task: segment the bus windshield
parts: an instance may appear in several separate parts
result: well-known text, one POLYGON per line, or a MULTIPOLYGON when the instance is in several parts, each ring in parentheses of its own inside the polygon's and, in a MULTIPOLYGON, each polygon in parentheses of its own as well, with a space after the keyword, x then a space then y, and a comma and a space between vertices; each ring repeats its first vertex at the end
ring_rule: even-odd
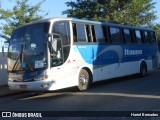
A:
POLYGON ((49 23, 43 23, 39 24, 36 24, 22 27, 15 30, 12 34, 10 41, 8 53, 8 71, 12 71, 10 72, 17 71, 32 71, 36 69, 40 69, 45 68, 48 66, 47 59, 47 38, 49 27, 49 23))

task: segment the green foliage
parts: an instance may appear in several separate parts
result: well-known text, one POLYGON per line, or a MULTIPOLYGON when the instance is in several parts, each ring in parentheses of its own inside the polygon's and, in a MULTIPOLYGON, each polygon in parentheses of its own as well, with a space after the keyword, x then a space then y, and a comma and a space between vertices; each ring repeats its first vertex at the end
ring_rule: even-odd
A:
POLYGON ((92 20, 99 21, 115 23, 123 24, 128 25, 138 26, 143 25, 143 26, 146 25, 153 23, 151 22, 156 19, 155 11, 153 11, 154 5, 155 3, 152 2, 152 0, 76 0, 75 2, 71 1, 72 2, 66 2, 67 7, 70 7, 70 9, 66 9, 68 10, 62 12, 62 14, 67 14, 68 17, 72 17, 82 19, 92 20))
POLYGON ((156 31, 157 37, 159 48, 160 50, 160 24, 157 24, 152 28, 156 31))
MULTIPOLYGON (((1 24, 0 29, 2 32, 0 35, 0 37, 5 38, 3 39, 9 40, 10 37, 13 30, 17 27, 26 23, 32 22, 33 21, 38 20, 43 18, 43 16, 47 15, 47 13, 44 15, 38 15, 39 12, 43 12, 40 9, 41 6, 44 1, 45 3, 45 0, 44 0, 40 2, 34 6, 29 5, 28 1, 30 0, 16 0, 16 4, 13 8, 12 10, 5 10, 1 8, 0 9, 0 20, 4 20, 3 21, 1 24)), ((11 0, 10 2, 12 2, 11 0)))

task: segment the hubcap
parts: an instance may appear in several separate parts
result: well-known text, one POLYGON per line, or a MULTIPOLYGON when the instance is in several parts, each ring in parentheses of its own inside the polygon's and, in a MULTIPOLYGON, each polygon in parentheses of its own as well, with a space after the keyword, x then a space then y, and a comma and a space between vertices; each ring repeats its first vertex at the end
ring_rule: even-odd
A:
POLYGON ((86 85, 88 83, 88 79, 87 75, 82 74, 81 76, 80 74, 80 82, 82 85, 86 85))

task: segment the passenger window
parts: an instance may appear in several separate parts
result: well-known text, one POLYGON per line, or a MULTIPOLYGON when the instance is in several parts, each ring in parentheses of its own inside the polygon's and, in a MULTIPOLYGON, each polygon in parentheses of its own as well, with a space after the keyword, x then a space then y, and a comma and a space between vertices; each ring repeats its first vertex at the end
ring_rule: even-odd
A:
POLYGON ((118 28, 110 27, 110 34, 111 42, 114 43, 120 43, 121 42, 121 38, 120 29, 118 28))
POLYGON ((95 26, 95 30, 96 38, 97 42, 105 42, 105 40, 102 27, 100 26, 95 26))
POLYGON ((109 42, 109 39, 108 36, 109 38, 108 33, 108 27, 106 26, 101 27, 103 28, 103 31, 105 42, 109 42))
POLYGON ((56 33, 60 35, 62 38, 62 44, 65 45, 69 45, 70 43, 70 34, 69 23, 67 22, 59 22, 55 23, 53 28, 52 33, 56 33))
POLYGON ((142 42, 141 32, 139 30, 135 30, 135 34, 136 40, 138 44, 141 44, 142 42))
POLYGON ((96 37, 95 32, 95 28, 92 24, 91 28, 92 34, 93 42, 96 42, 96 37))
POLYGON ((91 37, 90 26, 88 25, 86 25, 86 29, 87 37, 88 42, 92 42, 91 37))
POLYGON ((85 28, 83 24, 77 24, 77 32, 78 36, 77 34, 78 40, 78 42, 86 42, 86 39, 85 28))
POLYGON ((125 43, 132 43, 131 34, 131 33, 129 29, 125 29, 123 30, 124 34, 125 43))
POLYGON ((150 43, 154 43, 156 41, 155 34, 154 32, 150 32, 150 43))
MULTIPOLYGON (((58 48, 56 50, 52 47, 50 51, 51 51, 51 55, 50 53, 51 57, 51 67, 59 66, 59 65, 63 64, 63 56, 62 47, 61 40, 57 40, 56 48, 58 48)), ((59 39, 58 37, 57 39, 59 39)))
POLYGON ((70 50, 70 46, 65 46, 67 47, 63 47, 64 60, 65 61, 66 61, 69 55, 70 50))
POLYGON ((144 39, 145 43, 149 43, 149 36, 147 31, 144 31, 144 39))
POLYGON ((76 24, 74 23, 72 24, 73 30, 73 36, 74 42, 78 42, 77 39, 77 33, 76 24))

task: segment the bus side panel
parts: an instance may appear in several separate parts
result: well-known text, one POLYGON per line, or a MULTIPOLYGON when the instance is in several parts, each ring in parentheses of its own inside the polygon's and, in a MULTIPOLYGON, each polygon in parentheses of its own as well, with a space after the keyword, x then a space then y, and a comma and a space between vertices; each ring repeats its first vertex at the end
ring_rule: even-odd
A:
POLYGON ((150 51, 152 62, 152 66, 153 68, 151 69, 155 69, 159 67, 159 62, 158 64, 159 58, 159 53, 157 47, 158 46, 154 43, 155 44, 151 44, 150 47, 150 51))
MULTIPOLYGON (((80 70, 85 67, 89 68, 93 74, 93 66, 89 64, 86 64, 86 63, 81 56, 78 51, 76 47, 72 46, 71 49, 71 51, 67 61, 63 65, 56 67, 51 68, 50 73, 50 75, 54 82, 53 83, 51 87, 50 86, 50 90, 54 90, 70 87, 79 85, 78 84, 78 78, 80 70), (55 73, 57 74, 54 74, 55 73)), ((94 80, 95 79, 97 78, 97 74, 94 73, 93 76, 94 80)))

